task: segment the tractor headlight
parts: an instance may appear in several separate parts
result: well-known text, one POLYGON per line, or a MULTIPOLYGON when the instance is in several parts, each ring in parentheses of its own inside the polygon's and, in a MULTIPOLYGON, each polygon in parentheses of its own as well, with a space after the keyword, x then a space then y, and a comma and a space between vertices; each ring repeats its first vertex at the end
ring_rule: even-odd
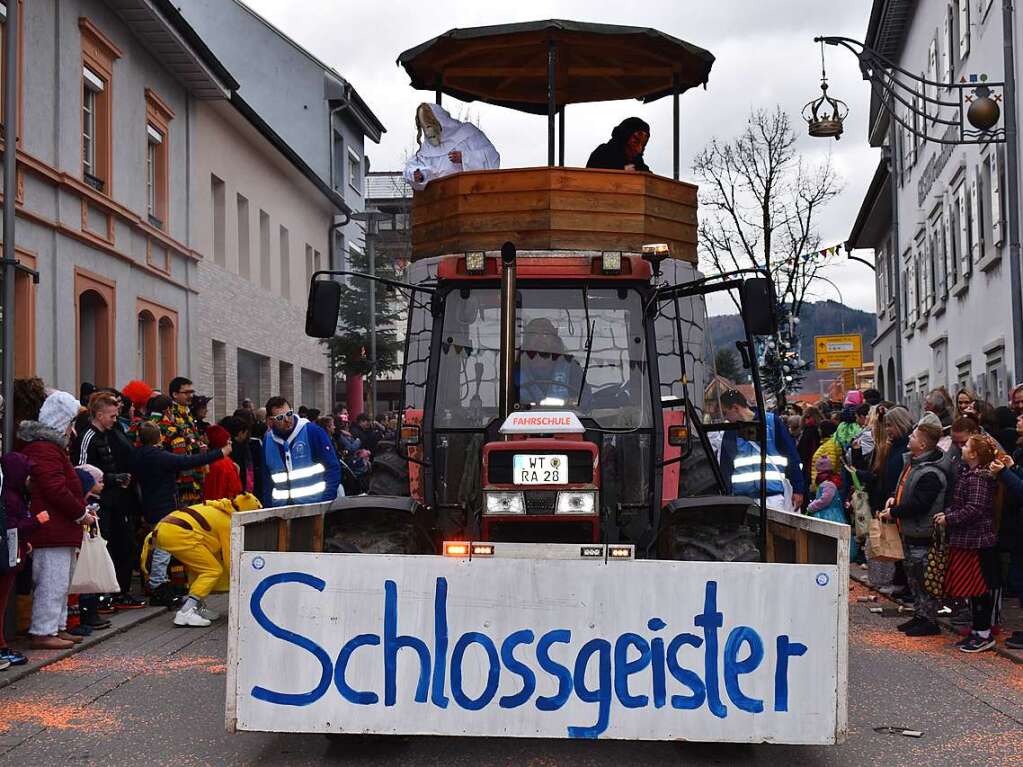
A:
POLYGON ((489 491, 484 493, 485 505, 485 514, 496 515, 526 514, 524 496, 522 492, 510 491, 489 491))
POLYGON ((592 491, 560 491, 558 495, 556 509, 556 514, 591 514, 595 513, 597 507, 596 498, 596 492, 592 491))

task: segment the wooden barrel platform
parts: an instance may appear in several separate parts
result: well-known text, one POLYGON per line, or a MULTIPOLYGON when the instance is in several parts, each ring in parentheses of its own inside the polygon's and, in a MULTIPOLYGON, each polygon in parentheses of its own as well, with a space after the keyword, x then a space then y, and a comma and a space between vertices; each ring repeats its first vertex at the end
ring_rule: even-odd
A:
POLYGON ((577 168, 543 167, 464 172, 432 181, 424 190, 415 193, 412 204, 412 247, 414 259, 470 251, 495 251, 506 241, 513 241, 519 250, 571 250, 640 252, 644 244, 668 243, 673 257, 695 263, 697 259, 697 186, 644 173, 577 168))

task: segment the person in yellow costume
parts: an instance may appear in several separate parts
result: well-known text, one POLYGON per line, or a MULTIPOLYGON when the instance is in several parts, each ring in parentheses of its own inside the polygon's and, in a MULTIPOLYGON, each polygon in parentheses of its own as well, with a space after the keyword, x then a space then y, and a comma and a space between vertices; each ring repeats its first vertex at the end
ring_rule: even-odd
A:
MULTIPOLYGON (((174 625, 180 627, 207 627, 220 616, 205 605, 205 598, 220 585, 222 591, 229 573, 231 515, 236 511, 247 511, 261 508, 259 501, 250 493, 243 493, 232 499, 212 500, 172 512, 161 519, 148 539, 146 548, 155 545, 168 552, 185 566, 189 580, 189 593, 174 618, 174 625)), ((149 551, 143 551, 143 564, 149 551)))

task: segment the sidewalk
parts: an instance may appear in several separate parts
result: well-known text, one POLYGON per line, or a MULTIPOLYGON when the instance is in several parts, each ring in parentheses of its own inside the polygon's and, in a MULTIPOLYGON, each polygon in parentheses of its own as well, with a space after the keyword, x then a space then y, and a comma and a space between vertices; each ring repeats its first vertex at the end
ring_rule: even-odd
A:
POLYGON ((51 664, 101 643, 136 626, 159 616, 166 616, 169 621, 174 615, 162 607, 146 607, 138 609, 117 612, 106 616, 111 622, 111 627, 103 630, 94 631, 91 636, 84 638, 83 642, 65 650, 38 650, 32 649, 26 637, 19 637, 10 645, 15 649, 25 654, 30 661, 22 666, 12 666, 4 671, 0 671, 0 688, 5 687, 51 664))
MULTIPOLYGON (((1010 599, 1003 599, 1000 624, 1001 631, 995 637, 997 642, 994 652, 1023 666, 1023 650, 1013 650, 1004 646, 1004 641, 1015 630, 1023 629, 1023 610, 1018 599, 1014 597, 1010 599)), ((850 565, 850 578, 865 586, 878 595, 878 600, 875 606, 882 608, 884 617, 910 617, 911 610, 898 609, 898 603, 871 586, 866 569, 854 563, 850 565)), ((944 630, 958 636, 958 628, 951 623, 949 615, 939 617, 938 622, 944 630)))

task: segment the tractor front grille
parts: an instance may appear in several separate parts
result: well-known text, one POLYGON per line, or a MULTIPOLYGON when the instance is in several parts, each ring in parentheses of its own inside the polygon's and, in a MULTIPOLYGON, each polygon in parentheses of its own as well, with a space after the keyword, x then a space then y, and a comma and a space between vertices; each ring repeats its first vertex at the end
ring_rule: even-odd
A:
POLYGON ((524 490, 527 515, 550 515, 555 513, 558 491, 536 490, 524 490))

